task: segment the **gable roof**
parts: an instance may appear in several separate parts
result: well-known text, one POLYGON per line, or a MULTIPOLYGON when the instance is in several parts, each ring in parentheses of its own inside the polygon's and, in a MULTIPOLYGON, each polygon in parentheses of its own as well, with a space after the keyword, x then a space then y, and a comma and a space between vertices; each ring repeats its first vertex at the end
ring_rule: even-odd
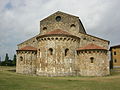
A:
POLYGON ((89 44, 84 47, 76 49, 78 50, 108 50, 101 47, 94 44, 89 44))
POLYGON ((33 40, 35 40, 38 35, 39 37, 39 34, 35 36, 26 40, 21 43, 16 46, 18 46, 26 42, 26 43, 30 41, 31 40, 35 41, 33 40))
POLYGON ((37 48, 30 46, 26 46, 24 47, 19 49, 18 51, 29 51, 27 50, 32 51, 36 51, 37 49, 37 48))
POLYGON ((52 16, 61 14, 68 15, 73 17, 80 18, 78 16, 72 15, 64 12, 58 11, 54 13, 41 20, 42 21, 52 16))

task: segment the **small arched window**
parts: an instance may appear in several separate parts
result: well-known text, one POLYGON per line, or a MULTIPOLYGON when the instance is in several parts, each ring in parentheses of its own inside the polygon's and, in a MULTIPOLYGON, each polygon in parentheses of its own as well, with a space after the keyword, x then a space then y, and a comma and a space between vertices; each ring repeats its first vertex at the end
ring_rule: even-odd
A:
POLYGON ((49 48, 49 54, 52 55, 53 55, 53 49, 51 48, 49 48))
POLYGON ((68 54, 69 49, 67 47, 65 50, 65 56, 69 55, 68 54))
POLYGON ((20 61, 23 61, 23 57, 21 55, 20 57, 20 61))
POLYGON ((43 30, 47 30, 47 27, 43 27, 43 30))
POLYGON ((90 57, 90 60, 92 64, 94 61, 94 57, 90 57))

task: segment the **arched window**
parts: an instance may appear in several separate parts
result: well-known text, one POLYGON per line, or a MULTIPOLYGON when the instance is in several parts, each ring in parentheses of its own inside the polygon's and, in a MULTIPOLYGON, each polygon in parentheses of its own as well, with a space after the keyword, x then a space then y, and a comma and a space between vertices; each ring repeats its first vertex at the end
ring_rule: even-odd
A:
POLYGON ((65 56, 69 55, 68 54, 69 49, 67 49, 69 48, 65 49, 65 56))
POLYGON ((20 61, 23 61, 23 57, 21 55, 20 57, 20 61))
POLYGON ((49 48, 49 54, 52 55, 53 55, 53 49, 51 48, 49 48))
POLYGON ((94 57, 90 57, 91 63, 95 62, 94 61, 94 57))
POLYGON ((47 27, 43 27, 43 30, 47 30, 47 27))

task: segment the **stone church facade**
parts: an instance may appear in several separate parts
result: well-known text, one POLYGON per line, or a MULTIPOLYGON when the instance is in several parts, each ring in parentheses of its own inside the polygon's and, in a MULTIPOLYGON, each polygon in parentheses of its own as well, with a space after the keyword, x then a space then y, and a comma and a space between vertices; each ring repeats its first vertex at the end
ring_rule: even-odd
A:
POLYGON ((102 76, 109 75, 109 68, 108 51, 109 41, 100 38, 87 34, 83 25, 79 17, 68 14, 59 11, 55 13, 40 21, 40 33, 34 37, 31 38, 25 41, 20 44, 18 44, 17 57, 16 71, 17 73, 28 74, 34 74, 42 76, 102 76))

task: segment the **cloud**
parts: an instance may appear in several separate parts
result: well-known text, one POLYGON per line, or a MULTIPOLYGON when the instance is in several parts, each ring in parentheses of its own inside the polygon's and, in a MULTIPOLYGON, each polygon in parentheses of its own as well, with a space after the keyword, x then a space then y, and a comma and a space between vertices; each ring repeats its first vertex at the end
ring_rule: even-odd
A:
POLYGON ((17 48, 16 45, 25 40, 39 33, 39 21, 53 13, 59 10, 64 12, 69 13, 74 15, 79 16, 85 27, 87 32, 91 34, 111 41, 111 45, 118 44, 120 44, 117 42, 120 42, 119 38, 120 32, 119 30, 120 26, 120 13, 118 10, 120 9, 119 5, 120 1, 118 0, 0 0, 0 56, 3 58, 6 52, 7 53, 8 52, 10 56, 12 56, 17 48))

